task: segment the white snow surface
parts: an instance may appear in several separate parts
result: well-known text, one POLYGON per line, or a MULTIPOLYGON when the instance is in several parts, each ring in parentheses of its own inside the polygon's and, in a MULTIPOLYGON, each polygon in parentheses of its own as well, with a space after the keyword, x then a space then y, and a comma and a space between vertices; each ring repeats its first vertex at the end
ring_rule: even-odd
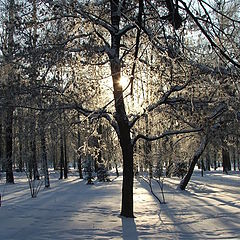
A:
MULTIPOLYGON (((136 218, 132 219, 120 217, 121 189, 122 178, 113 178, 113 182, 101 183, 95 181, 95 185, 86 185, 84 180, 77 179, 77 175, 73 174, 66 180, 58 180, 58 173, 51 171, 51 189, 42 189, 36 198, 31 198, 26 177, 18 172, 15 177, 15 185, 5 184, 3 178, 0 183, 0 192, 2 196, 2 205, 0 209, 0 239, 9 240, 42 240, 49 239, 57 240, 88 239, 122 239, 126 240, 147 239, 240 239, 240 176, 239 172, 227 175, 217 172, 208 173, 202 178, 199 172, 195 173, 186 191, 177 190, 177 186, 180 180, 176 178, 172 179, 166 178, 164 184, 166 203, 160 205, 150 193, 148 185, 142 181, 135 180, 134 187, 134 206, 136 218)), ((153 185, 156 192, 161 197, 157 185, 153 185)))

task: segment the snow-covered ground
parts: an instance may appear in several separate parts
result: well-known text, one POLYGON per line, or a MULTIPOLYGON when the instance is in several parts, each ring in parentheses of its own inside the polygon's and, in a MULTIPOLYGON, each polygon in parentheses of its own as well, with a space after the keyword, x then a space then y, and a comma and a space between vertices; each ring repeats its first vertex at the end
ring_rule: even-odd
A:
POLYGON ((72 175, 68 180, 57 180, 58 174, 51 172, 51 188, 41 190, 37 198, 31 198, 26 179, 18 173, 14 185, 6 185, 1 179, 0 186, 0 192, 3 196, 2 207, 0 207, 0 239, 10 240, 61 239, 122 239, 126 240, 145 239, 240 239, 240 173, 225 175, 219 172, 208 173, 203 179, 197 171, 194 176, 187 190, 183 192, 176 189, 179 179, 165 179, 164 187, 167 204, 159 205, 149 191, 148 185, 142 181, 135 181, 134 191, 135 209, 135 219, 128 219, 119 217, 121 198, 121 177, 115 179, 109 183, 96 183, 92 185, 86 185, 84 181, 72 175))

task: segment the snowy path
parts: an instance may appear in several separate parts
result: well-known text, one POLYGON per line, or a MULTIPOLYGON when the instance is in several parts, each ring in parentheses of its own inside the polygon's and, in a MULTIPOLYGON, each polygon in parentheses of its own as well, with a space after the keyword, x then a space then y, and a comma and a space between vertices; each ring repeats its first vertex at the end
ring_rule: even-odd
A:
POLYGON ((41 191, 36 199, 31 199, 25 180, 17 178, 15 186, 0 184, 0 192, 4 192, 4 198, 3 205, 0 209, 0 239, 13 240, 30 239, 35 240, 54 239, 122 239, 126 240, 145 239, 240 239, 240 177, 236 175, 232 176, 215 175, 203 178, 194 177, 188 191, 182 192, 176 191, 176 183, 180 180, 166 179, 165 187, 167 204, 160 206, 149 193, 148 188, 144 183, 135 182, 134 192, 135 206, 135 219, 119 218, 121 191, 121 177, 110 183, 99 183, 89 186, 75 177, 60 182, 54 178, 50 189, 41 191))

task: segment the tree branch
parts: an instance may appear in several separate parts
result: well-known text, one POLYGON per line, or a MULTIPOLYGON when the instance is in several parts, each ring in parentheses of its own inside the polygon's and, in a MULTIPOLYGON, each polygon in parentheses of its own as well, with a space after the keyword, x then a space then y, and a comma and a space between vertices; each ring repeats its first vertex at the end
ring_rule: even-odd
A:
POLYGON ((165 93, 164 94, 160 100, 155 103, 150 105, 145 109, 144 113, 136 116, 133 119, 129 124, 130 128, 132 128, 137 121, 148 112, 150 112, 157 108, 158 106, 172 102, 171 103, 178 101, 178 99, 174 99, 168 102, 169 97, 172 93, 177 92, 182 90, 190 83, 192 79, 190 78, 186 83, 180 86, 179 85, 173 86, 170 90, 165 93))
POLYGON ((143 139, 147 141, 153 141, 158 140, 167 136, 169 136, 183 134, 198 132, 204 131, 203 130, 203 128, 198 128, 194 129, 185 129, 179 130, 167 131, 158 136, 147 136, 142 134, 138 134, 132 141, 132 145, 136 145, 135 144, 139 139, 143 139))
POLYGON ((235 66, 239 68, 240 68, 240 64, 235 61, 228 55, 214 42, 207 32, 202 26, 194 15, 187 6, 188 5, 184 2, 185 1, 179 0, 182 4, 184 7, 186 11, 191 17, 198 27, 201 32, 202 32, 209 42, 213 48, 218 49, 221 55, 225 58, 235 66))

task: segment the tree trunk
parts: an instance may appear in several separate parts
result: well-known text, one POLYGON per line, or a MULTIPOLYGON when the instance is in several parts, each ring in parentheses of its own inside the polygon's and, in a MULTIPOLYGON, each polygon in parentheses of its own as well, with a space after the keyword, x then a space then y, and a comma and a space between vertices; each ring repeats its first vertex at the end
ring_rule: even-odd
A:
POLYGON ((213 155, 214 161, 214 170, 217 170, 217 166, 218 168, 217 163, 217 152, 218 151, 214 150, 214 157, 213 155))
POLYGON ((5 127, 6 127, 5 139, 5 143, 6 161, 6 183, 14 183, 14 179, 12 167, 13 167, 12 158, 12 151, 13 137, 12 139, 13 131, 13 109, 12 107, 8 107, 6 115, 5 127))
POLYGON ((113 82, 114 96, 116 115, 115 113, 115 118, 118 124, 118 135, 122 152, 123 160, 123 175, 122 194, 122 198, 121 215, 127 217, 134 218, 133 211, 133 176, 134 178, 133 169, 133 147, 131 142, 129 122, 125 109, 122 86, 120 85, 121 73, 121 61, 119 57, 120 45, 121 36, 117 34, 120 24, 121 11, 119 11, 120 7, 119 0, 111 0, 111 21, 112 25, 115 30, 111 34, 111 53, 109 53, 110 62, 111 68, 111 73, 113 82))
POLYGON ((12 156, 13 146, 12 148, 13 140, 13 118, 14 108, 10 105, 12 105, 13 97, 12 95, 15 77, 14 74, 13 56, 14 46, 14 34, 15 28, 14 24, 15 18, 15 2, 14 0, 10 0, 9 3, 9 20, 7 24, 7 48, 8 56, 5 57, 5 61, 10 65, 10 72, 8 76, 8 84, 6 94, 7 101, 5 125, 6 132, 5 133, 5 142, 6 164, 6 182, 9 183, 14 183, 14 179, 12 167, 13 165, 12 156))
POLYGON ((51 136, 52 136, 51 141, 52 151, 51 149, 52 153, 52 162, 54 170, 57 170, 57 160, 56 162, 57 156, 57 142, 56 140, 58 136, 57 135, 57 131, 54 131, 56 130, 52 128, 54 128, 52 125, 51 130, 52 131, 51 136))
MULTIPOLYGON (((36 139, 36 129, 35 129, 36 127, 35 122, 32 122, 31 125, 31 138, 30 142, 31 150, 31 154, 32 168, 33 172, 34 180, 39 180, 39 175, 37 161, 37 156, 36 139)), ((32 116, 35 116, 35 114, 33 113, 34 115, 32 116)))
MULTIPOLYGON (((198 169, 201 169, 201 162, 200 159, 197 163, 198 169)), ((190 164, 189 163, 189 165, 190 165, 190 164)))
POLYGON ((57 170, 58 165, 57 167, 58 151, 58 136, 59 138, 58 132, 58 128, 53 124, 51 127, 51 137, 52 153, 52 158, 53 166, 54 170, 57 170))
POLYGON ((114 94, 116 113, 116 120, 118 124, 119 130, 119 136, 120 144, 122 152, 123 160, 123 174, 122 197, 122 204, 121 215, 127 217, 134 218, 133 211, 133 176, 134 178, 133 169, 133 147, 131 142, 130 133, 129 122, 125 110, 122 88, 119 84, 120 78, 120 66, 118 61, 111 61, 111 66, 113 83, 114 87, 114 94))
MULTIPOLYGON (((173 143, 171 138, 167 141, 169 141, 169 144, 170 150, 168 154, 168 161, 167 165, 168 164, 166 168, 166 177, 171 177, 174 170, 173 159, 172 160, 173 147, 173 143)), ((172 124, 171 125, 172 127, 172 124)))
MULTIPOLYGON (((145 158, 145 162, 148 169, 148 174, 151 179, 153 177, 152 160, 150 155, 151 153, 151 143, 147 141, 146 140, 144 146, 145 158)), ((145 118, 146 132, 146 136, 150 135, 149 134, 149 120, 147 114, 145 118)))
POLYGON ((207 150, 206 157, 206 170, 208 171, 212 170, 211 169, 210 157, 209 150, 207 150))
POLYGON ((239 153, 237 156, 238 158, 237 159, 238 171, 240 171, 240 166, 239 153))
POLYGON ((3 143, 2 134, 3 136, 2 127, 2 112, 0 112, 0 161, 2 171, 3 169, 3 143))
MULTIPOLYGON (((66 133, 65 124, 64 126, 64 130, 63 128, 64 132, 63 134, 64 140, 63 138, 64 146, 64 179, 67 179, 68 177, 68 166, 67 151, 67 144, 66 133)), ((65 117, 64 118, 65 120, 65 117)))
MULTIPOLYGON (((81 151, 80 152, 81 142, 81 136, 79 128, 78 130, 78 156, 79 154, 78 159, 78 166, 79 178, 82 179, 83 179, 82 166, 81 151)), ((80 117, 78 114, 78 119, 80 122, 80 117)))
POLYGON ((236 151, 234 147, 232 151, 233 167, 234 171, 236 171, 236 151))
POLYGON ((18 167, 20 171, 21 172, 22 172, 24 167, 23 160, 23 128, 22 121, 21 117, 23 116, 23 112, 21 111, 20 119, 18 121, 18 135, 19 151, 19 156, 18 167))
POLYGON ((228 173, 228 171, 231 171, 231 167, 230 156, 229 151, 223 148, 222 149, 222 160, 223 164, 222 162, 223 168, 223 172, 228 173))
POLYGON ((203 158, 201 160, 201 175, 203 178, 205 169, 203 158))
POLYGON ((60 136, 60 175, 59 179, 63 179, 63 175, 64 159, 64 148, 62 131, 61 129, 60 136))
MULTIPOLYGON (((134 218, 133 211, 133 176, 134 178, 133 169, 133 147, 131 141, 130 134, 129 121, 126 114, 124 102, 123 97, 123 93, 121 85, 119 84, 121 75, 120 72, 120 65, 119 60, 119 58, 111 59, 111 70, 113 82, 114 90, 114 94, 116 113, 115 117, 118 124, 119 130, 119 136, 120 144, 122 152, 123 160, 123 174, 122 197, 122 204, 121 215, 127 217, 134 218)), ((121 42, 114 42, 114 44, 118 44, 121 42)))
POLYGON ((236 159, 237 163, 238 171, 240 170, 240 163, 239 158, 240 154, 239 149, 240 145, 239 147, 239 139, 237 136, 236 143, 236 155, 237 161, 236 159))
POLYGON ((45 188, 51 187, 50 186, 49 174, 48 169, 47 154, 46 143, 45 134, 45 130, 43 126, 42 126, 40 131, 41 145, 42 158, 43 168, 45 183, 45 188))
POLYGON ((198 160, 201 156, 204 151, 205 148, 207 144, 207 138, 205 135, 204 138, 203 138, 199 147, 195 153, 192 160, 189 168, 187 173, 180 183, 179 187, 180 187, 181 190, 185 190, 185 189, 187 185, 190 180, 194 170, 194 168, 198 160))
POLYGON ((78 166, 79 178, 82 179, 83 179, 82 166, 81 155, 79 155, 78 160, 78 166))
POLYGON ((119 177, 119 174, 118 167, 117 163, 115 163, 116 176, 119 177))

